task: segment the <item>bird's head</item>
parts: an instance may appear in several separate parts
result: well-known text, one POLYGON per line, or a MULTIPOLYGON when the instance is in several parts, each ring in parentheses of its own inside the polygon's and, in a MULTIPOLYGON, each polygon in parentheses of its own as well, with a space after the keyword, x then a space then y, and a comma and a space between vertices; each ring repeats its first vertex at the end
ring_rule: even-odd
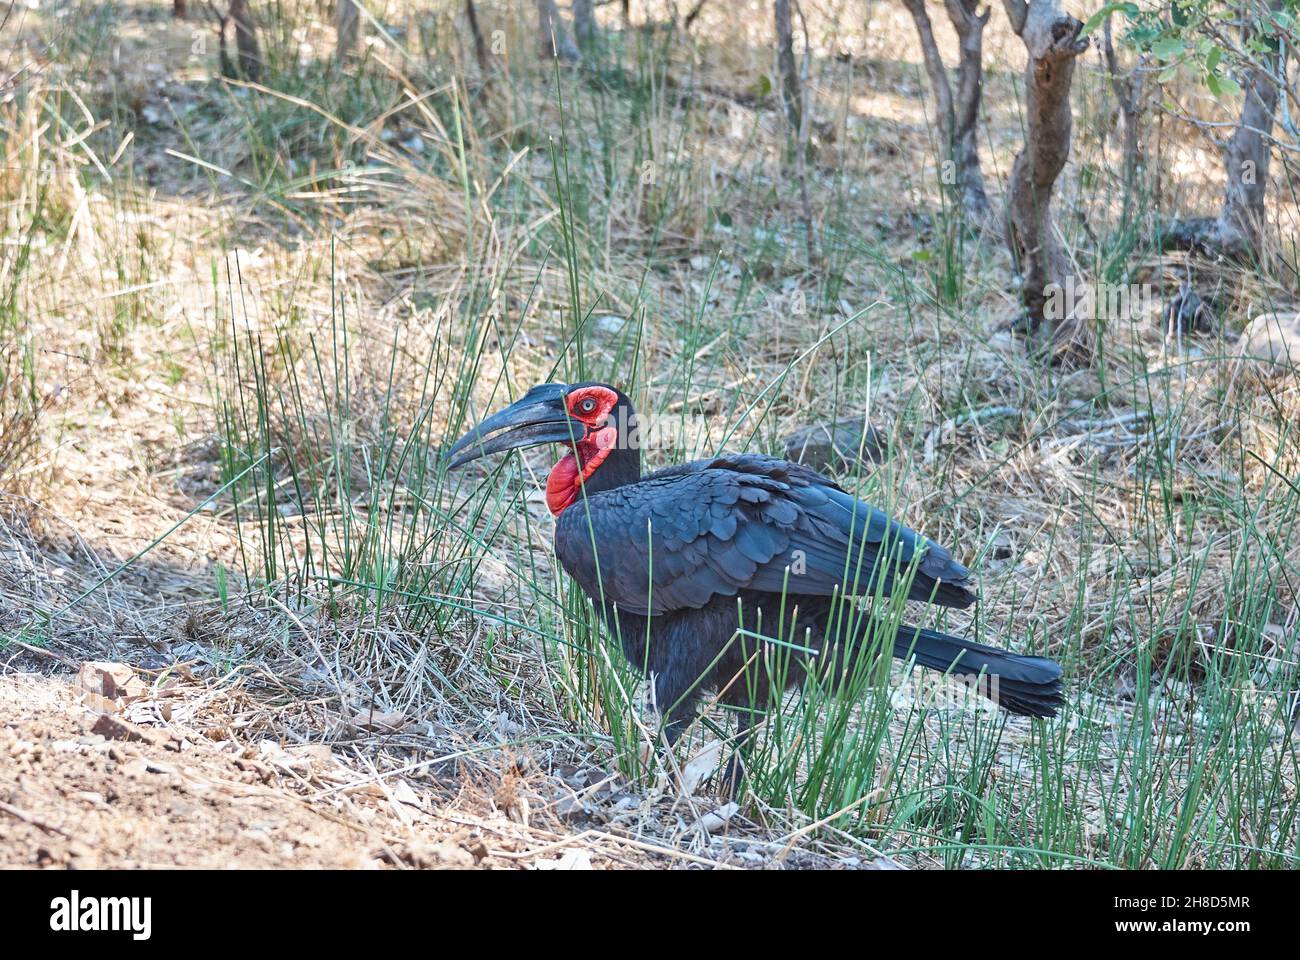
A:
POLYGON ((552 470, 547 481, 547 504, 556 516, 577 499, 584 484, 590 493, 638 478, 640 466, 635 413, 628 398, 619 389, 604 383, 589 382, 571 385, 549 383, 533 387, 521 399, 483 421, 458 440, 447 453, 451 469, 490 454, 553 442, 567 444, 571 449, 552 470))

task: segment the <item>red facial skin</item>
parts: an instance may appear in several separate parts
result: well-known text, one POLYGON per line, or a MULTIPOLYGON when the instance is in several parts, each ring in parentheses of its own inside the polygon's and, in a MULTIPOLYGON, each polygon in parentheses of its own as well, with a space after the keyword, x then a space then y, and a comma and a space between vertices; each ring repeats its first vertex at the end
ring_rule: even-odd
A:
POLYGON ((587 425, 587 434, 576 444, 577 458, 572 451, 562 458, 551 471, 547 480, 547 503, 552 514, 557 516, 579 498, 583 481, 591 476, 618 443, 618 426, 609 416, 617 403, 617 396, 613 391, 603 387, 593 386, 575 390, 566 396, 566 404, 569 414, 587 425), (595 402, 591 410, 584 409, 587 399, 595 402))

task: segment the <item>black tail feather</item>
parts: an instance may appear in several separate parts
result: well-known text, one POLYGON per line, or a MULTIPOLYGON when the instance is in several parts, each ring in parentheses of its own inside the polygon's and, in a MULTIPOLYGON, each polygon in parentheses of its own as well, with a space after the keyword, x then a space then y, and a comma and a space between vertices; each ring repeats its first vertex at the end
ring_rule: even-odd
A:
POLYGON ((900 659, 914 658, 919 664, 937 671, 963 675, 985 675, 978 685, 979 690, 1010 713, 1036 717, 1053 717, 1063 702, 1060 665, 1047 658, 1021 655, 930 630, 902 625, 894 639, 894 656, 900 659))

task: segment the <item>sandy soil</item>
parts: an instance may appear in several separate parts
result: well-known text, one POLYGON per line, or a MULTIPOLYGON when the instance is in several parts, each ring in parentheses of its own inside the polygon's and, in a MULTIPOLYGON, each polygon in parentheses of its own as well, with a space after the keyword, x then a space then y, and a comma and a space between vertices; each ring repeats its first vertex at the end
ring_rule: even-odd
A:
POLYGON ((237 742, 216 743, 202 736, 101 721, 106 716, 88 708, 67 678, 18 673, 0 678, 0 863, 7 867, 365 867, 412 858, 454 866, 473 866, 476 858, 462 846, 440 837, 421 848, 393 850, 382 831, 355 814, 322 809, 283 788, 285 776, 310 777, 331 763, 329 752, 299 753, 297 769, 277 768, 248 756, 237 742), (145 739, 123 739, 141 731, 145 739))
POLYGON ((138 674, 113 698, 87 688, 83 673, 46 674, 23 670, 0 675, 0 868, 403 868, 600 869, 618 867, 781 867, 894 868, 896 863, 809 850, 799 839, 776 844, 760 836, 728 807, 698 799, 692 822, 665 797, 634 797, 600 771, 506 772, 490 784, 463 778, 449 786, 390 773, 370 775, 323 742, 284 746, 274 740, 245 738, 224 725, 201 726, 222 714, 218 695, 200 683, 179 682, 137 694, 138 674), (655 835, 648 824, 685 821, 688 829, 655 835))

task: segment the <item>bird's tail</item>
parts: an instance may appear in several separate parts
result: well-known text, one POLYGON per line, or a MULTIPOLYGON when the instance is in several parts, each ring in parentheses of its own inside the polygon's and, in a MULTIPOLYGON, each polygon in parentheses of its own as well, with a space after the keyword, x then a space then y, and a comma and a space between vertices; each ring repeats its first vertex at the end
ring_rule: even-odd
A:
POLYGON ((913 658, 920 664, 933 670, 961 675, 982 675, 976 686, 980 692, 1013 714, 1037 717, 1054 717, 1063 700, 1060 665, 1047 658, 1021 655, 934 631, 903 625, 894 638, 894 657, 904 660, 913 658))

